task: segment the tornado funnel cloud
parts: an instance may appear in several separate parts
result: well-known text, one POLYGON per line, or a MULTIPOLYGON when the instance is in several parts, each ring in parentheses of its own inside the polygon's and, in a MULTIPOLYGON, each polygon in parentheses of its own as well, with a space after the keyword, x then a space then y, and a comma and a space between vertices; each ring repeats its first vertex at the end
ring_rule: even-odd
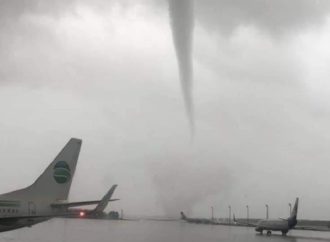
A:
POLYGON ((192 94, 193 82, 192 48, 193 40, 194 18, 193 4, 193 0, 168 0, 169 4, 169 11, 171 22, 172 35, 177 57, 180 75, 181 84, 185 106, 187 114, 190 124, 192 132, 194 131, 194 111, 192 94))

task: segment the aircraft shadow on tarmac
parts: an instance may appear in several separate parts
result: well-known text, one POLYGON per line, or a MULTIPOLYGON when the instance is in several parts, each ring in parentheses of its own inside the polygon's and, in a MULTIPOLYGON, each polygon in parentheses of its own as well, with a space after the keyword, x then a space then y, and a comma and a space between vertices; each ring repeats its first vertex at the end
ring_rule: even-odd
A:
POLYGON ((281 235, 273 234, 270 236, 258 234, 256 234, 256 236, 261 237, 276 238, 276 241, 284 241, 297 242, 305 240, 310 241, 328 241, 330 242, 330 239, 317 237, 313 237, 297 236, 289 236, 291 235, 285 236, 281 235))

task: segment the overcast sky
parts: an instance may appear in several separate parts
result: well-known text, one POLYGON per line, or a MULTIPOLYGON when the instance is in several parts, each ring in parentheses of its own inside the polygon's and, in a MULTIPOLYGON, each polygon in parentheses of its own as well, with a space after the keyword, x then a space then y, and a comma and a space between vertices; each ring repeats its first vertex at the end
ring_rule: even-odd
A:
POLYGON ((119 184, 114 196, 122 200, 112 204, 112 209, 123 209, 127 215, 178 215, 182 209, 192 216, 210 217, 210 206, 214 206, 216 217, 227 217, 229 203, 237 217, 246 217, 246 205, 250 206, 250 217, 264 217, 266 202, 270 207, 270 217, 276 218, 288 216, 288 204, 298 197, 302 200, 298 217, 330 220, 330 2, 326 0, 195 0, 193 11, 194 24, 193 43, 193 95, 195 123, 195 134, 192 140, 179 78, 178 64, 172 36, 168 2, 164 0, 87 0, 55 1, 34 0, 30 1, 0 0, 0 158, 2 166, 0 189, 1 193, 26 186, 34 181, 71 137, 83 138, 83 146, 71 190, 70 201, 101 198, 113 183, 119 184))

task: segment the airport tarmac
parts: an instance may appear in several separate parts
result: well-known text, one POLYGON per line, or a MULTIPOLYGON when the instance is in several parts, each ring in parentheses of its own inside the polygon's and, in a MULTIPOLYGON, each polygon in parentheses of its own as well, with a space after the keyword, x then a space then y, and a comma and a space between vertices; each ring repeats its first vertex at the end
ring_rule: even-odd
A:
POLYGON ((279 233, 275 233, 271 236, 261 235, 255 233, 254 228, 212 225, 191 224, 181 221, 149 221, 145 220, 131 221, 114 221, 100 220, 78 219, 54 219, 43 223, 39 224, 32 227, 6 232, 0 234, 0 242, 5 241, 18 242, 22 241, 29 242, 101 242, 105 241, 118 242, 214 242, 257 242, 270 241, 274 242, 281 241, 303 242, 310 241, 330 241, 330 232, 302 231, 290 231, 286 237, 281 236, 279 233))

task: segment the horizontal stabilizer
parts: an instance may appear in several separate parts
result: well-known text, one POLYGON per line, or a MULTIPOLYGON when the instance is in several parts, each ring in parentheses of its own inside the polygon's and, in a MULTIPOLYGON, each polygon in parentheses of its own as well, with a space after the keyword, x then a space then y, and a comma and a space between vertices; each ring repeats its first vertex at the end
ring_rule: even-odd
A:
MULTIPOLYGON (((55 203, 51 204, 51 207, 56 208, 66 208, 82 206, 98 204, 102 201, 100 200, 95 200, 93 201, 83 201, 79 202, 63 203, 55 203)), ((116 201, 121 199, 110 199, 109 202, 111 202, 116 201)))

